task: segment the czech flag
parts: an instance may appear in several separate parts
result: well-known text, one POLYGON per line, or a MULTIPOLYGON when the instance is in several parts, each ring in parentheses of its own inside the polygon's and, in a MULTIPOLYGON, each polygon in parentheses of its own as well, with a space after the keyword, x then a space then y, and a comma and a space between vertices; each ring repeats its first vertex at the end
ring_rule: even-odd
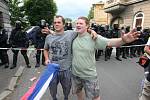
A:
POLYGON ((21 98, 20 100, 40 100, 40 99, 43 95, 47 89, 54 76, 56 75, 59 69, 59 65, 58 64, 50 63, 52 64, 48 64, 46 68, 40 77, 31 87, 21 98))

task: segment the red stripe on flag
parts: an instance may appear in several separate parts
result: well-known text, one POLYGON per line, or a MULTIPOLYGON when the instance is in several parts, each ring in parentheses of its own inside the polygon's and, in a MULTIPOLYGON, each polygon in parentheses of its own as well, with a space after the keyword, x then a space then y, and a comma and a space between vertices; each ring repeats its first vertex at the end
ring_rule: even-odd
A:
POLYGON ((28 98, 32 93, 38 81, 38 79, 30 88, 21 98, 20 100, 28 100, 28 98))

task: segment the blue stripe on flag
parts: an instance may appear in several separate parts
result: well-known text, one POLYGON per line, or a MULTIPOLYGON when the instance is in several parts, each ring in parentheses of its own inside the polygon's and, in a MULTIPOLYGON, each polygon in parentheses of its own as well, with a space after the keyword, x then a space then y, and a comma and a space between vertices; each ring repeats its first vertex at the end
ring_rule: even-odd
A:
MULTIPOLYGON (((34 98, 38 95, 36 94, 40 95, 37 93, 39 93, 46 82, 48 79, 49 81, 49 79, 51 76, 52 74, 54 76, 57 72, 59 69, 59 65, 57 64, 51 63, 53 64, 48 64, 47 68, 46 68, 39 79, 39 80, 36 85, 35 88, 32 93, 28 98, 28 100, 34 100, 34 98)), ((43 88, 47 89, 49 85, 46 85, 47 86, 43 88)), ((41 98, 44 93, 40 96, 41 98)), ((51 78, 50 82, 52 80, 51 78)), ((40 99, 39 97, 38 100, 40 99)), ((45 89, 44 91, 46 91, 45 89)))

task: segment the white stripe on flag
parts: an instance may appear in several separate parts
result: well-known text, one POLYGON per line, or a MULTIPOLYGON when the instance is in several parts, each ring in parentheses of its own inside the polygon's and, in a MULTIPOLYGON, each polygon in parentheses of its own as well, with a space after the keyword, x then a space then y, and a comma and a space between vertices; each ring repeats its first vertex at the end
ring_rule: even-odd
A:
POLYGON ((45 83, 39 92, 35 97, 34 100, 40 100, 43 95, 47 89, 47 88, 49 85, 49 84, 53 77, 53 72, 52 74, 45 83))

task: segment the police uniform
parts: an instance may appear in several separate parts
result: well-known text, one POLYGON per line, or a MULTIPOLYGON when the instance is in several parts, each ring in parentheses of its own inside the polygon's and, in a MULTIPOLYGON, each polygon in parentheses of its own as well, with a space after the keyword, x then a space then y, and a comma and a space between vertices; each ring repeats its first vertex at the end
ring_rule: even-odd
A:
MULTIPOLYGON (((29 44, 29 41, 27 37, 25 31, 24 33, 21 27, 21 22, 16 22, 16 26, 15 29, 12 30, 9 41, 12 47, 13 48, 28 48, 29 44)), ((13 55, 13 66, 9 68, 11 69, 15 68, 17 64, 17 55, 18 57, 19 50, 16 49, 12 49, 13 55)), ((27 54, 27 50, 21 50, 21 54, 22 54, 25 60, 27 67, 30 68, 31 67, 29 63, 29 60, 27 54)))
MULTIPOLYGON (((114 23, 112 32, 113 38, 120 38, 121 36, 120 30, 119 29, 119 25, 117 24, 115 24, 114 23)), ((121 50, 120 47, 116 47, 116 58, 118 61, 122 61, 120 58, 120 57, 121 53, 120 55, 121 50)))
POLYGON ((41 55, 42 53, 42 65, 45 65, 44 61, 45 63, 44 52, 39 49, 43 49, 44 48, 45 40, 45 39, 47 35, 46 33, 42 33, 41 31, 45 26, 46 28, 46 21, 45 20, 41 20, 39 25, 39 29, 38 29, 36 34, 35 37, 36 38, 35 41, 36 39, 35 46, 36 50, 37 48, 36 59, 36 63, 35 67, 40 67, 40 63, 41 55))
MULTIPOLYGON (((4 65, 6 69, 7 68, 9 67, 9 60, 8 56, 7 51, 6 49, 0 49, 0 53, 1 65, 4 65)), ((6 34, 6 30, 4 29, 2 29, 0 33, 0 48, 7 48, 8 44, 7 45, 8 35, 6 34)))

